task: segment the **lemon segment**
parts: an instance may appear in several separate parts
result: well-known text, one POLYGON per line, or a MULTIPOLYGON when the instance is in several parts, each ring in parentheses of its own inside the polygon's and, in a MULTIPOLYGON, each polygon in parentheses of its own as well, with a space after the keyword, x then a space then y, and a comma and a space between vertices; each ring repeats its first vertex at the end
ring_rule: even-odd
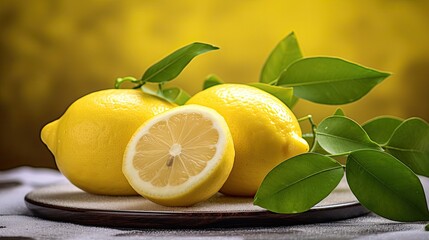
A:
POLYGON ((190 105, 175 108, 152 118, 142 125, 133 136, 128 144, 124 155, 123 166, 123 172, 131 186, 141 195, 157 203, 168 206, 188 206, 207 199, 219 191, 231 172, 235 153, 231 134, 223 117, 213 110, 202 106, 190 105))

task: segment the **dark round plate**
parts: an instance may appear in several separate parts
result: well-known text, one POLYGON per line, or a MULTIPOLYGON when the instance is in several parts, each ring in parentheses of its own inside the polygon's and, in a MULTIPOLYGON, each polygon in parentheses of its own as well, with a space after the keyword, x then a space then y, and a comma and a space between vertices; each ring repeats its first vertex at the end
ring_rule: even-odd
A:
POLYGON ((139 196, 124 197, 92 195, 82 191, 70 184, 54 185, 37 189, 26 195, 25 200, 27 206, 35 216, 51 220, 98 226, 122 228, 193 228, 236 227, 276 226, 315 223, 334 221, 357 217, 368 213, 369 211, 359 204, 348 188, 344 180, 327 198, 307 212, 294 214, 279 214, 267 211, 252 204, 252 198, 242 198, 230 197, 219 194, 204 202, 191 207, 164 207, 153 203, 139 196))

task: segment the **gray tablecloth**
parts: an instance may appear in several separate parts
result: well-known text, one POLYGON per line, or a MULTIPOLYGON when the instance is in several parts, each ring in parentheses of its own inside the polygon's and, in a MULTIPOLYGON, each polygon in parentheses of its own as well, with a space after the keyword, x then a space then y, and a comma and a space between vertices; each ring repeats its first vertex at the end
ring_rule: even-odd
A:
POLYGON ((23 167, 0 173, 0 239, 113 239, 117 240, 124 239, 396 239, 429 239, 429 232, 424 231, 425 223, 421 222, 415 223, 401 223, 390 221, 372 214, 357 218, 337 222, 279 227, 265 228, 204 229, 192 230, 120 229, 85 226, 68 223, 44 220, 33 216, 24 204, 24 196, 34 188, 60 182, 68 181, 61 174, 54 170, 23 167))

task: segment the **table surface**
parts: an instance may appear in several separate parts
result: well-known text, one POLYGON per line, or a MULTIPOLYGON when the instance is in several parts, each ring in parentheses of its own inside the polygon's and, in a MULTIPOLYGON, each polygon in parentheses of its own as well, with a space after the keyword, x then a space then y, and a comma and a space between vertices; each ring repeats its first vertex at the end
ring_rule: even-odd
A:
POLYGON ((0 172, 0 239, 108 239, 229 239, 396 239, 429 239, 429 233, 424 230, 425 222, 403 223, 391 221, 372 214, 348 220, 326 223, 277 227, 239 228, 185 229, 164 230, 154 229, 121 229, 86 226, 62 222, 57 222, 40 219, 31 215, 24 202, 24 196, 33 189, 55 183, 68 182, 58 171, 47 169, 42 169, 26 167, 22 167, 6 171, 0 172))

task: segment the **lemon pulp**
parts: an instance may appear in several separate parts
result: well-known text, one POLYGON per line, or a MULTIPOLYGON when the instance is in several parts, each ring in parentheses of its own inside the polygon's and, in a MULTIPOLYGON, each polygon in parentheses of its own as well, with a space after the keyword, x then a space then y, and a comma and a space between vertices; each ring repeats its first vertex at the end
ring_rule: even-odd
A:
POLYGON ((225 121, 218 113, 211 109, 204 107, 191 105, 176 108, 163 114, 154 117, 138 129, 128 144, 123 163, 123 171, 132 187, 143 196, 157 203, 170 206, 188 206, 207 199, 218 191, 226 180, 232 168, 234 156, 232 139, 225 121))

